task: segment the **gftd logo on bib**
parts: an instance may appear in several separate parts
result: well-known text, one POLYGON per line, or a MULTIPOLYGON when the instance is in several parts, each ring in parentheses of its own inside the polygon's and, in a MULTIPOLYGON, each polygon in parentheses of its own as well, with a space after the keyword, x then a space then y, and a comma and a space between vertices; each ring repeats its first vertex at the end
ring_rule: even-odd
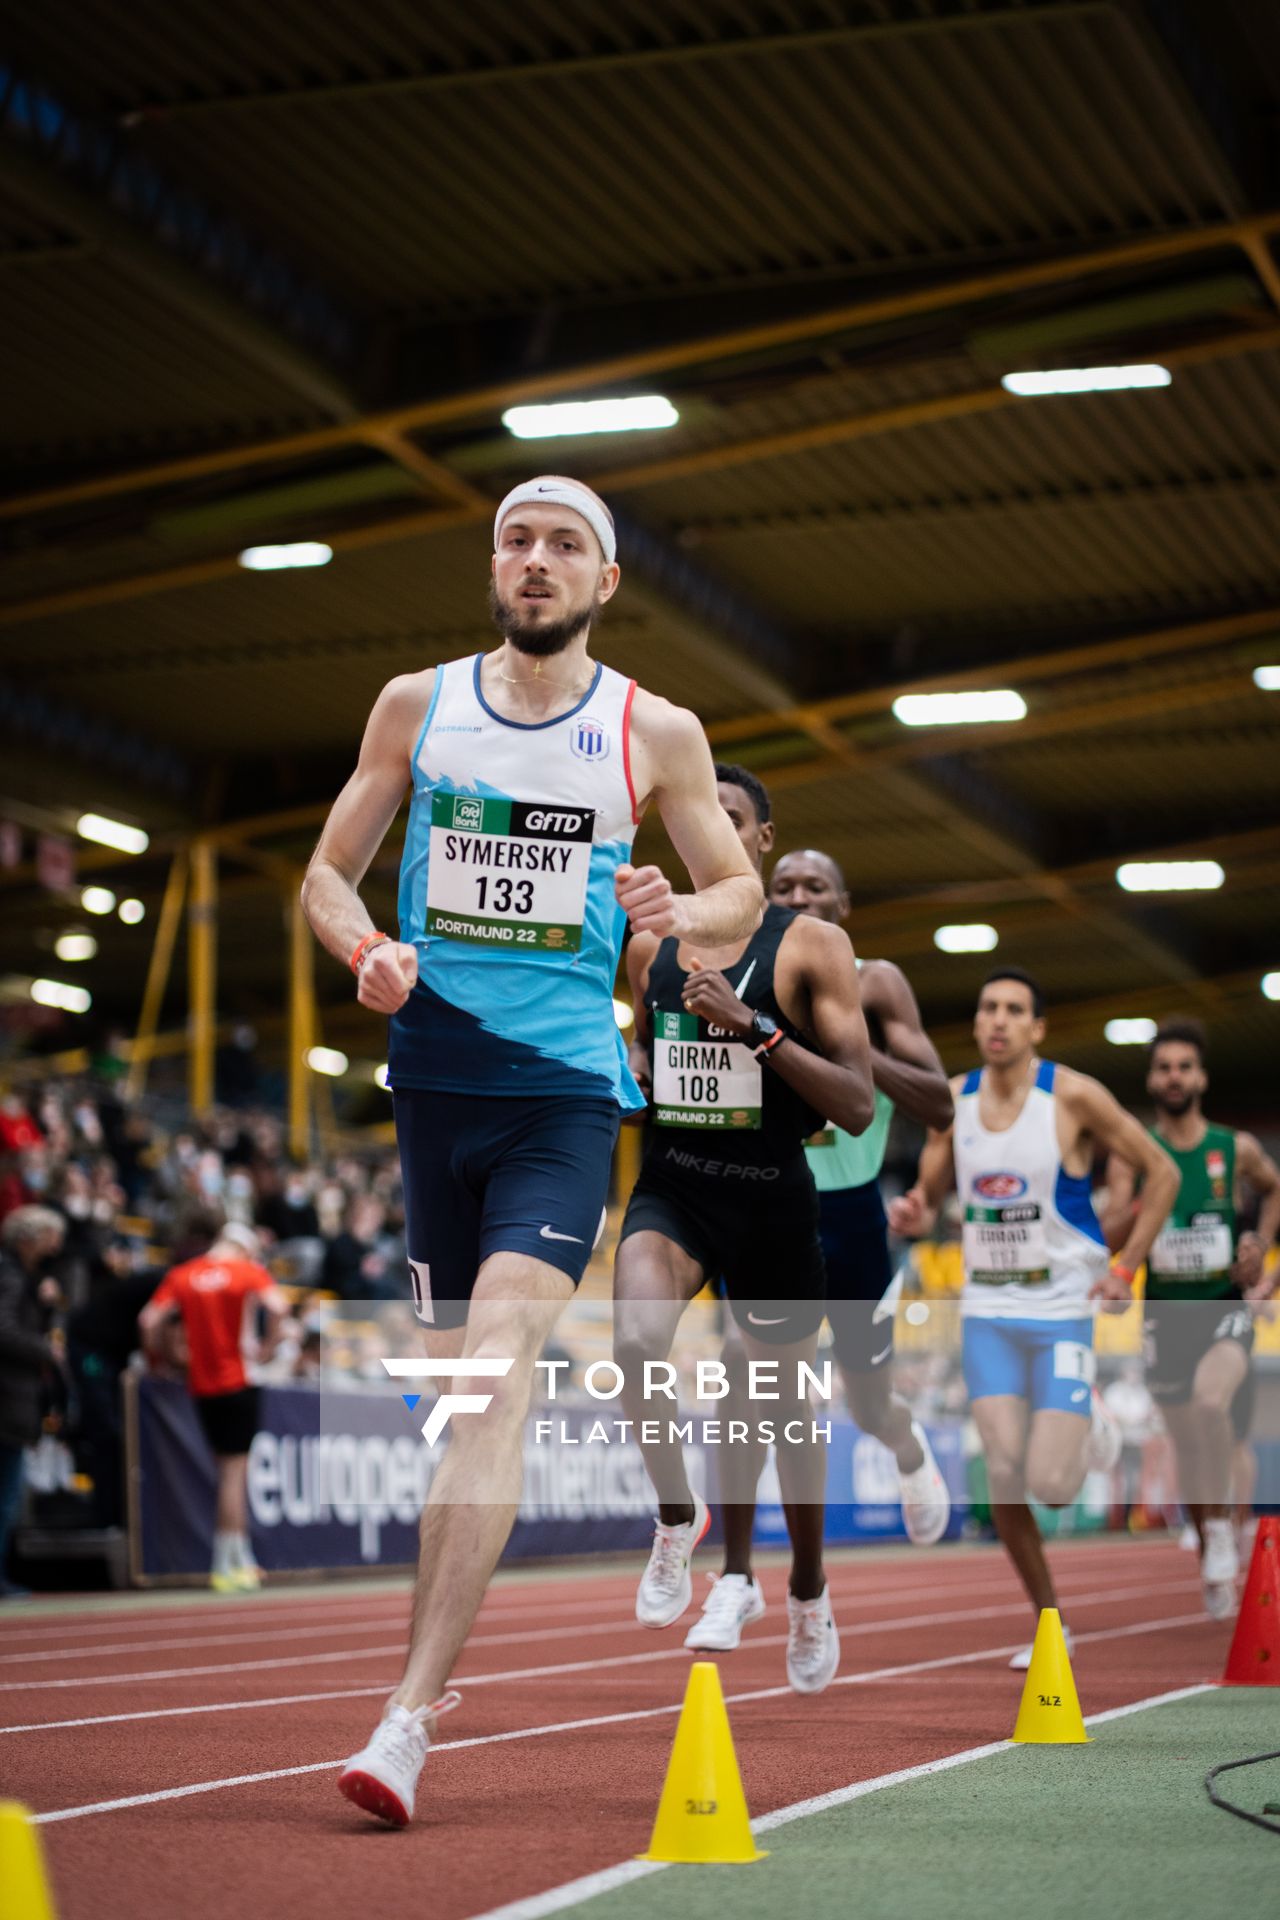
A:
POLYGON ((585 719, 576 723, 570 733, 570 747, 575 756, 588 761, 602 761, 608 757, 610 746, 610 735, 597 721, 585 719))

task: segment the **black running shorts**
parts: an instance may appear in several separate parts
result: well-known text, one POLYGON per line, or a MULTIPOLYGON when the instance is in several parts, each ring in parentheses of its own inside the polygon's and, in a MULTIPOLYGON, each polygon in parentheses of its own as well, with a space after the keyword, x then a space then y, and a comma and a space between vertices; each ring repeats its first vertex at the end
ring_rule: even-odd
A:
POLYGON ((1237 1296, 1208 1301, 1150 1300, 1146 1304, 1145 1330, 1148 1344, 1147 1383, 1155 1401, 1164 1404, 1183 1404, 1192 1397, 1195 1370, 1209 1349, 1223 1340, 1239 1344, 1250 1355, 1254 1341, 1253 1315, 1237 1296))
POLYGON ((825 1305, 825 1275, 819 1234, 817 1195, 803 1158, 766 1184, 758 1181, 749 1189, 726 1175, 699 1177, 670 1172, 651 1154, 642 1168, 623 1223, 621 1238, 651 1230, 674 1242, 700 1265, 705 1280, 722 1276, 731 1310, 742 1331, 767 1344, 785 1345, 808 1338, 820 1327, 825 1305))
POLYGON ((208 1443, 215 1455, 225 1457, 247 1455, 259 1426, 259 1388, 250 1385, 226 1394, 193 1396, 196 1412, 208 1443))

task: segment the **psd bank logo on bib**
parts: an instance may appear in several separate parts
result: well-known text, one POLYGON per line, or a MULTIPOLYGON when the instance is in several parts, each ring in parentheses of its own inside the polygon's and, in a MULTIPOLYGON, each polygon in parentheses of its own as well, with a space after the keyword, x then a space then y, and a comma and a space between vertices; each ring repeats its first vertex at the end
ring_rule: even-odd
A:
POLYGON ((483 830, 483 804, 480 800, 455 797, 453 805, 453 816, 452 823, 454 827, 479 831, 483 830))
POLYGON ((604 728, 595 720, 585 719, 578 722, 572 729, 570 735, 570 747, 575 756, 590 761, 602 761, 608 757, 610 746, 610 737, 604 728))
POLYGON ((978 1176, 973 1183, 973 1191, 983 1199, 1000 1201, 1017 1199, 1027 1191, 1027 1181, 1020 1175, 1010 1172, 997 1172, 978 1176))

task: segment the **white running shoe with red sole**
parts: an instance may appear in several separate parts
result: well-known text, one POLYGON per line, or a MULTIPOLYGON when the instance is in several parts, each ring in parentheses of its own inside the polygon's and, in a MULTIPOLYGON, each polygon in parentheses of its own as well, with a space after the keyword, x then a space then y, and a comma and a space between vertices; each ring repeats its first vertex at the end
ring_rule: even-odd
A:
POLYGON ((395 1827, 405 1828, 412 1820, 417 1781, 431 1744, 436 1721, 460 1703, 461 1695, 452 1690, 428 1706, 411 1710, 390 1701, 367 1746, 347 1761, 338 1778, 338 1790, 356 1806, 395 1827))

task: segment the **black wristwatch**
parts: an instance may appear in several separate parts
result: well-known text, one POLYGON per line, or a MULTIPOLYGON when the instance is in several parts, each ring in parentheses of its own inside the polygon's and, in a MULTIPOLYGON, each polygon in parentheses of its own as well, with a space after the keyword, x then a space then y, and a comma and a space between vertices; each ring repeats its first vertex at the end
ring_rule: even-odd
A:
POLYGON ((750 1035, 754 1057, 760 1059, 767 1055, 783 1040, 787 1037, 784 1031, 772 1017, 761 1012, 755 1012, 751 1024, 750 1035))

